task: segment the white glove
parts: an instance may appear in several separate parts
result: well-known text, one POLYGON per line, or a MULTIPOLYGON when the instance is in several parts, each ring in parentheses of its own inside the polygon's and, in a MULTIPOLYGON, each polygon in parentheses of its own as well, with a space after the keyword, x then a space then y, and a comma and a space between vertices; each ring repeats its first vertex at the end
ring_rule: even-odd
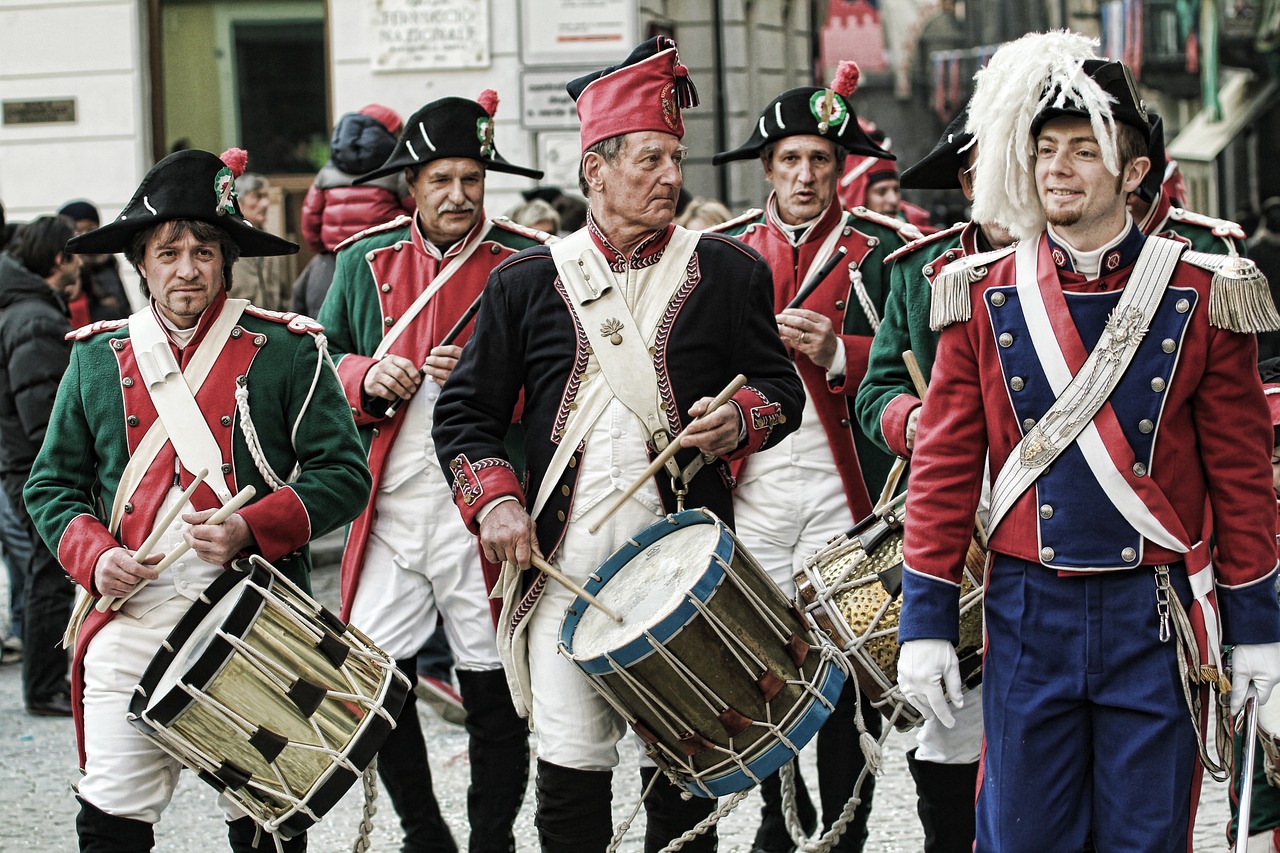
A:
POLYGON ((919 639, 906 642, 901 646, 898 663, 898 684, 906 699, 928 720, 936 720, 947 728, 953 728, 955 720, 947 705, 948 701, 957 708, 963 707, 962 684, 956 651, 949 641, 940 639, 919 639))
POLYGON ((1232 687, 1230 695, 1230 711, 1233 716, 1238 715, 1243 708, 1248 685, 1252 682, 1257 692, 1259 706, 1266 703, 1273 689, 1280 680, 1280 643, 1236 645, 1232 652, 1232 687))

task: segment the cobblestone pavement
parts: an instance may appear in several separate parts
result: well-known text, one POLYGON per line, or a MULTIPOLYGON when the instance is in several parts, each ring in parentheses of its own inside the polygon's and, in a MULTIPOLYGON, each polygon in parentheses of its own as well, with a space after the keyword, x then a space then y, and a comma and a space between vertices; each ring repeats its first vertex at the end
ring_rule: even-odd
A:
MULTIPOLYGON (((76 778, 76 753, 70 720, 29 717, 22 706, 19 666, 0 666, 0 800, 4 805, 4 820, 0 820, 0 853, 67 853, 75 850, 74 817, 77 810, 71 787, 76 778)), ((894 732, 885 744, 883 771, 876 788, 868 853, 905 853, 922 850, 922 832, 915 814, 914 788, 903 755, 913 744, 912 737, 894 732)), ((158 853, 208 853, 225 849, 225 835, 212 790, 190 773, 186 773, 156 832, 158 853)), ((464 732, 423 710, 437 797, 460 845, 465 851, 465 794, 469 776, 464 732)), ((311 853, 338 853, 351 850, 357 835, 363 800, 357 785, 310 834, 311 853)), ((1225 850, 1222 828, 1226 819, 1225 786, 1208 783, 1204 788, 1196 831, 1196 851, 1225 850)), ((720 822, 721 853, 748 853, 758 816, 759 798, 755 792, 720 822)), ((614 784, 615 826, 627 817, 639 793, 635 750, 628 738, 614 784)), ((385 798, 379 798, 371 849, 375 853, 399 851, 394 814, 385 798)), ((529 791, 517 825, 518 848, 526 853, 537 850, 533 816, 533 792, 529 791)), ((337 568, 331 565, 315 573, 316 596, 328 605, 336 604, 337 568)), ((628 834, 620 849, 629 853, 643 850, 643 815, 628 834)), ((816 771, 808 767, 806 777, 816 780, 816 771)), ((0 603, 8 597, 0 590, 0 603)), ((813 762, 808 752, 802 760, 813 762)))

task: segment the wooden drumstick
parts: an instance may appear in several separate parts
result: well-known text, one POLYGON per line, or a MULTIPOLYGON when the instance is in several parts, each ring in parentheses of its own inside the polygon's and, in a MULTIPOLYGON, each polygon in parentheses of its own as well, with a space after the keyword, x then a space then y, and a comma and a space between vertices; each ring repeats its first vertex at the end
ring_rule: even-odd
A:
MULTIPOLYGON (((210 525, 218 525, 223 523, 233 514, 255 496, 257 490, 251 485, 247 485, 237 493, 212 516, 203 523, 210 525)), ((190 550, 191 546, 184 541, 167 554, 163 560, 154 568, 157 573, 161 573, 190 550)), ((150 582, 144 578, 126 595, 109 602, 111 609, 117 610, 150 582)))
MULTIPOLYGON (((655 458, 649 466, 623 494, 605 514, 590 526, 589 532, 594 535, 604 523, 623 506, 630 497, 647 481, 658 473, 680 448, 680 440, 690 428, 686 425, 655 458)), ((746 376, 739 374, 712 400, 703 416, 709 415, 726 402, 746 384, 746 376)))
POLYGON ((571 580, 541 556, 534 554, 530 557, 532 564, 551 578, 598 609, 616 623, 621 624, 623 621, 622 617, 606 606, 596 597, 571 580))
MULTIPOLYGON (((204 468, 197 473, 195 478, 168 512, 157 522, 152 531, 133 556, 136 561, 142 562, 148 557, 160 538, 182 511, 190 500, 198 486, 208 475, 208 469, 204 468)), ((102 596, 95 605, 98 612, 105 612, 114 603, 114 596, 102 596)))

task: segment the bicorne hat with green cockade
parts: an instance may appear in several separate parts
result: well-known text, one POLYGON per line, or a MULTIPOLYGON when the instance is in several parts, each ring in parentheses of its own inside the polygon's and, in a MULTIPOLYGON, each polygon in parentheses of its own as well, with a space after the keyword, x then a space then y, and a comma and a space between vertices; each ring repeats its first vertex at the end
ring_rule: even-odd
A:
POLYGON ((543 171, 510 164, 498 152, 494 139, 494 117, 498 103, 498 95, 493 89, 486 89, 477 101, 459 97, 447 97, 425 104, 406 121, 394 150, 382 166, 357 178, 354 183, 363 183, 413 167, 446 158, 464 158, 479 161, 487 170, 509 173, 537 179, 543 176, 543 171))
POLYGON ((125 252, 139 233, 165 221, 192 220, 205 222, 225 230, 239 247, 242 257, 288 255, 299 251, 296 244, 255 228, 245 220, 240 211, 234 186, 236 177, 244 172, 248 154, 242 149, 232 148, 219 156, 207 151, 188 149, 167 156, 149 171, 124 209, 112 222, 70 240, 66 247, 71 253, 98 254, 125 252))
POLYGON ((812 135, 823 137, 844 148, 849 153, 893 160, 895 156, 874 143, 860 125, 850 99, 856 89, 860 73, 857 64, 851 61, 842 61, 831 87, 799 87, 781 94, 767 106, 757 120, 750 138, 739 148, 715 154, 712 160, 714 165, 757 157, 769 145, 789 136, 812 135))

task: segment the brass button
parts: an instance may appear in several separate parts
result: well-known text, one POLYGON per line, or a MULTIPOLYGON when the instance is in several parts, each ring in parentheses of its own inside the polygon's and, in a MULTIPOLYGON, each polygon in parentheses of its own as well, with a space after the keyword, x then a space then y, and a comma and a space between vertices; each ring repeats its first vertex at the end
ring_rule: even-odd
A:
POLYGON ((570 487, 567 485, 562 485, 560 490, 563 496, 569 496, 571 493, 570 487))
POLYGON ((1056 554, 1053 548, 1046 546, 1040 549, 1040 555, 1042 562, 1050 562, 1055 558, 1056 554))
POLYGON ((222 464, 220 469, 223 474, 228 474, 232 473, 232 468, 233 466, 229 463, 222 464))
POLYGON ((122 383, 124 387, 129 388, 134 385, 134 381, 132 377, 123 377, 122 383))
POLYGON ((1179 313, 1187 313, 1190 308, 1190 301, 1184 298, 1177 301, 1175 305, 1175 310, 1179 313))
POLYGON ((838 310, 842 310, 845 308, 846 304, 844 300, 837 300, 834 307, 838 310))
POLYGON ((1010 386, 1013 391, 1021 391, 1025 386, 1025 380, 1021 377, 1015 376, 1010 379, 1010 386))
POLYGON ((139 420, 137 416, 131 415, 127 417, 127 424, 131 427, 135 427, 139 425, 139 420))
POLYGON ((1143 463, 1137 462, 1132 466, 1132 470, 1135 476, 1142 477, 1147 474, 1147 466, 1143 463))
POLYGON ((231 337, 237 339, 242 336, 243 330, 239 327, 234 327, 231 332, 231 337))
POLYGON ((392 285, 389 283, 383 283, 381 286, 381 291, 384 293, 390 292, 392 289, 392 285))
POLYGON ((1154 429, 1153 421, 1149 419, 1143 419, 1139 422, 1138 427, 1139 431, 1144 434, 1150 434, 1154 429))
POLYGON ((220 419, 221 425, 225 427, 231 426, 232 422, 232 418, 228 415, 223 415, 220 419))
POLYGON ((1162 350, 1166 353, 1173 353, 1176 349, 1176 343, 1172 338, 1163 339, 1161 346, 1162 350))
POLYGON ((1151 380, 1150 386, 1154 392, 1162 392, 1166 387, 1166 383, 1164 379, 1160 377, 1156 377, 1151 380))
POLYGON ((1054 514, 1054 510, 1052 506, 1048 504, 1043 504, 1038 511, 1041 518, 1047 520, 1052 518, 1054 514))
POLYGON ((1006 301, 1005 293, 997 292, 992 294, 991 299, 991 304, 996 307, 999 307, 1004 305, 1006 301))
POLYGON ((998 339, 998 342, 1001 347, 1008 348, 1013 344, 1014 340, 1013 335, 1007 332, 1001 334, 998 339))
POLYGON ((1035 419, 1028 418, 1023 421, 1023 425, 1024 431, 1029 431, 1035 427, 1036 423, 1035 419))
POLYGON ((384 326, 390 327, 394 325, 394 320, 391 316, 384 317, 384 326))
POLYGON ((1135 549, 1131 547, 1127 547, 1122 550, 1121 555, 1122 560, 1127 563, 1136 561, 1137 553, 1135 549))
POLYGON ((124 347, 124 342, 120 339, 112 339, 110 342, 110 346, 114 349, 118 351, 122 350, 124 347))
POLYGON ((130 502, 126 502, 124 509, 124 513, 132 513, 134 510, 134 505, 130 502))

